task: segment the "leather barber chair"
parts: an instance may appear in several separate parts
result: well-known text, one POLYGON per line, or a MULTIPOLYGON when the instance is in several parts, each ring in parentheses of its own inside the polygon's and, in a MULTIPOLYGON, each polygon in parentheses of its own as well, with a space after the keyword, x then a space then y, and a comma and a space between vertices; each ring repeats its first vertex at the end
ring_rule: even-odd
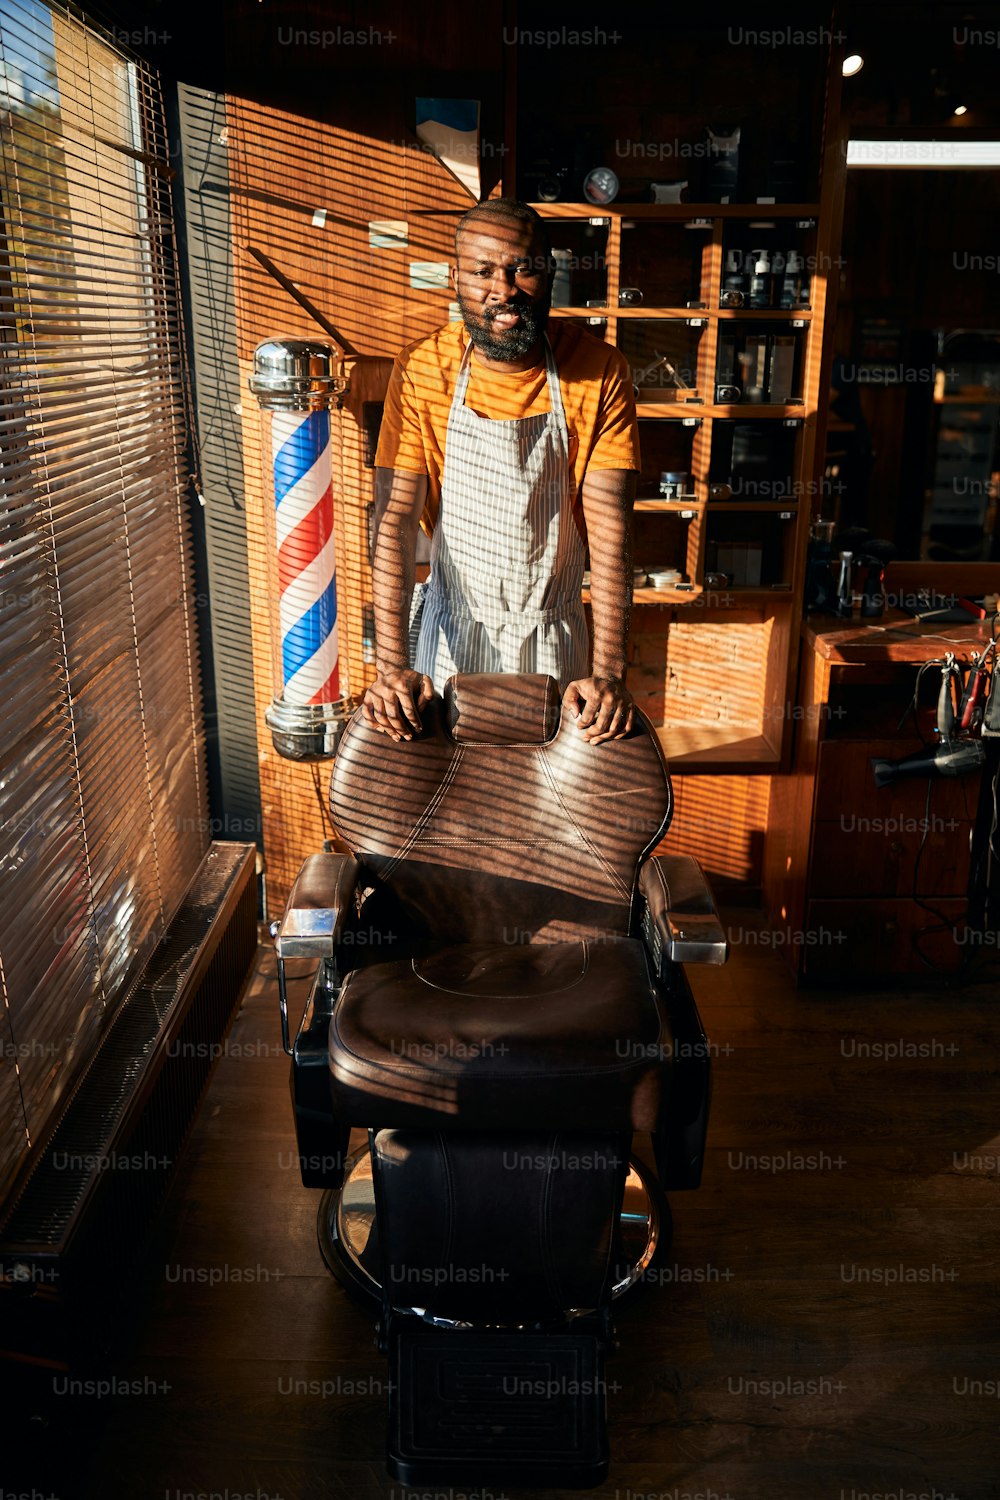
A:
POLYGON ((390 1360, 389 1471, 409 1485, 488 1483, 579 1488, 599 1483, 607 1474, 604 1359, 613 1339, 612 1304, 643 1276, 667 1233, 664 1191, 699 1186, 709 1103, 709 1050, 682 964, 725 962, 725 939, 700 869, 690 857, 648 857, 670 823, 671 787, 658 742, 641 713, 629 738, 591 746, 562 710, 556 682, 546 676, 459 675, 426 710, 420 735, 397 744, 353 717, 332 766, 331 805, 335 827, 351 853, 315 854, 305 861, 276 934, 285 1046, 293 1055, 292 1090, 303 1184, 323 1189, 319 1239, 329 1266, 346 1285, 380 1309, 379 1346, 390 1360), (285 963, 293 957, 321 960, 293 1044, 289 1041, 285 963), (649 1138, 654 1169, 631 1157, 634 1136, 649 1138), (351 1127, 367 1131, 368 1145, 350 1152, 351 1127))

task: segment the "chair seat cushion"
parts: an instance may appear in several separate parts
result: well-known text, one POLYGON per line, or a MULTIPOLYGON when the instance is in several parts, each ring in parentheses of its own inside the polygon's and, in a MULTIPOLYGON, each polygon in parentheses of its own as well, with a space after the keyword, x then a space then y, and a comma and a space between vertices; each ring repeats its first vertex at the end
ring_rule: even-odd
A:
POLYGON ((442 947, 405 960, 371 965, 352 972, 344 983, 330 1026, 330 1062, 334 1100, 339 1118, 353 1125, 537 1129, 655 1129, 665 1092, 671 1054, 669 1024, 659 1002, 641 941, 618 938, 604 942, 465 944, 442 947))

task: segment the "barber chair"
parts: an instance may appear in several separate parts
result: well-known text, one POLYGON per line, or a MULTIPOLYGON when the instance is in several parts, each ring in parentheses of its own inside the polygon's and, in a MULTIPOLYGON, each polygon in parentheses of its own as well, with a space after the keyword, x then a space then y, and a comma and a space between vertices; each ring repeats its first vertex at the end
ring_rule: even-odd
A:
POLYGON ((727 946, 704 877, 689 857, 650 856, 671 820, 671 786, 657 739, 640 713, 627 739, 587 744, 548 676, 458 675, 424 712, 422 733, 397 744, 353 716, 334 761, 330 797, 334 825, 350 852, 314 854, 305 861, 275 932, 283 1035, 293 1060, 291 1082, 302 1182, 324 1190, 319 1216, 321 1249, 333 1273, 379 1309, 378 1342, 390 1361, 388 1468, 405 1485, 481 1483, 583 1489, 608 1474, 604 1360, 613 1343, 612 1305, 642 1278, 668 1233, 664 1190, 696 1188, 700 1182, 709 1104, 709 1048, 682 965, 725 962, 727 946), (320 960, 301 1021, 290 1040, 285 963, 294 957, 320 960), (631 1156, 633 1136, 649 1136, 653 1168, 631 1156), (350 1129, 367 1130, 368 1146, 350 1152, 350 1129))

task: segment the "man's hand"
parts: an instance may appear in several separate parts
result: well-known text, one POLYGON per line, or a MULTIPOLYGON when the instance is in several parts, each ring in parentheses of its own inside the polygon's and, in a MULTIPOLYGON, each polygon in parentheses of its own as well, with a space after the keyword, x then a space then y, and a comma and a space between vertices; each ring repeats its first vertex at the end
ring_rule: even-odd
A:
POLYGON ((433 699, 434 691, 430 677, 410 669, 380 671, 375 681, 366 690, 362 704, 362 715, 366 725, 389 735, 396 743, 401 739, 409 740, 422 729, 419 711, 433 699))
POLYGON ((594 744, 626 736, 631 730, 633 722, 633 699, 621 678, 592 676, 569 683, 563 698, 563 705, 576 716, 579 728, 587 741, 594 744))

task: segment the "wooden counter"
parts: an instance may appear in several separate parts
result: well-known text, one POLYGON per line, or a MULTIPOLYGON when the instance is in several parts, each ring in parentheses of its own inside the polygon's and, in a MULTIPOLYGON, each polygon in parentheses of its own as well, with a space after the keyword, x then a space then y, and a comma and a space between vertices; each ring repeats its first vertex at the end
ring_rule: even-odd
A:
POLYGON ((873 623, 815 619, 804 622, 791 776, 773 781, 764 858, 764 892, 771 919, 795 974, 806 982, 857 980, 858 984, 958 968, 966 952, 950 931, 966 914, 970 840, 981 778, 909 778, 884 788, 875 786, 871 758, 900 759, 932 741, 939 679, 933 669, 923 674, 917 719, 910 710, 919 667, 952 651, 965 662, 990 640, 989 621, 954 624, 918 621, 891 611, 873 623))
POLYGON ((950 649, 960 656, 972 650, 980 650, 991 639, 990 620, 956 624, 917 621, 902 612, 890 610, 878 621, 837 621, 824 618, 806 619, 801 627, 805 647, 831 666, 896 662, 915 664, 934 659, 950 649))

